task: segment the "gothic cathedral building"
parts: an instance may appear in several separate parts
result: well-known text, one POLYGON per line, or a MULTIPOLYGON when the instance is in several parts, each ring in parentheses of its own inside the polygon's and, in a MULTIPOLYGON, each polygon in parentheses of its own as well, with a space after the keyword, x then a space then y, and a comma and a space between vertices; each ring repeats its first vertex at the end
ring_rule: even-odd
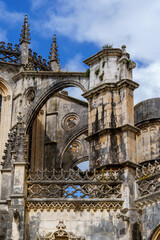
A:
POLYGON ((134 108, 133 93, 139 85, 133 80, 132 71, 137 65, 130 59, 130 55, 126 52, 126 48, 124 44, 121 49, 117 48, 105 47, 100 51, 83 62, 90 67, 87 72, 70 72, 60 71, 56 36, 54 35, 48 62, 29 48, 30 41, 28 20, 26 15, 21 33, 20 43, 14 46, 10 43, 0 42, 0 179, 0 240, 7 240, 121 240, 160 240, 160 98, 149 99, 139 103, 134 108), (80 88, 86 101, 79 100, 68 95, 67 91, 63 90, 68 87, 76 87, 80 88), (84 171, 79 168, 79 163, 89 161, 89 169, 84 171))

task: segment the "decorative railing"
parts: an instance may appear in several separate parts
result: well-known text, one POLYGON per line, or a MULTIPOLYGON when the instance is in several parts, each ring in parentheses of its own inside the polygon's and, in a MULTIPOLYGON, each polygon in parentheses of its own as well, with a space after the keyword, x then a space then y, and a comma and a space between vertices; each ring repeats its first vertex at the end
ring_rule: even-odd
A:
MULTIPOLYGON (((21 53, 20 51, 20 47, 17 43, 13 48, 13 44, 11 43, 4 44, 6 43, 2 41, 1 43, 0 41, 0 62, 9 63, 19 63, 21 53)), ((25 67, 25 70, 40 71, 49 71, 51 70, 50 66, 45 58, 41 59, 43 58, 39 55, 37 57, 37 53, 35 52, 32 53, 32 50, 30 48, 29 51, 28 63, 25 67)))
POLYGON ((136 169, 136 179, 138 180, 142 180, 149 177, 160 173, 160 159, 158 160, 157 160, 147 163, 145 163, 141 166, 137 168, 136 169))
POLYGON ((20 51, 19 46, 17 43, 14 47, 14 49, 12 43, 8 43, 6 47, 5 42, 0 42, 0 62, 18 63, 19 63, 20 51))
POLYGON ((160 173, 159 176, 155 178, 141 181, 137 182, 139 195, 141 197, 146 196, 146 195, 155 193, 160 191, 160 173))
POLYGON ((42 58, 39 54, 38 57, 36 52, 33 52, 33 54, 31 49, 29 49, 29 62, 27 67, 26 65, 26 70, 44 71, 48 71, 51 70, 50 65, 48 64, 46 59, 44 57, 42 60, 42 58))
POLYGON ((136 169, 136 176, 137 182, 136 180, 138 191, 138 193, 139 197, 143 197, 151 194, 155 194, 159 192, 160 190, 160 160, 156 160, 148 163, 145 163, 140 167, 136 169))
POLYGON ((27 178, 27 183, 28 187, 27 190, 28 194, 28 198, 43 198, 66 199, 70 198, 75 199, 105 199, 103 198, 117 199, 121 198, 121 187, 123 180, 123 172, 121 169, 117 170, 104 170, 100 172, 96 171, 96 170, 92 172, 90 171, 83 172, 70 169, 68 172, 63 170, 59 171, 52 170, 54 171, 47 171, 49 170, 42 171, 30 172, 27 178))

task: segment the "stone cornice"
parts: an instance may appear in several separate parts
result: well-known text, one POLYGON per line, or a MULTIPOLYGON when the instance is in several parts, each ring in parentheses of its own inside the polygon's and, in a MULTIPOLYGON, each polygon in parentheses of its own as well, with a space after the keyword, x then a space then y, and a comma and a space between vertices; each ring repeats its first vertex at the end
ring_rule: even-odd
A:
POLYGON ((139 122, 135 124, 135 126, 141 129, 151 126, 158 125, 160 125, 160 118, 155 118, 148 120, 139 122))
POLYGON ((88 98, 92 97, 95 94, 99 93, 108 89, 111 90, 117 90, 122 88, 125 87, 132 88, 130 89, 134 90, 139 87, 139 84, 129 79, 123 79, 119 81, 114 83, 105 83, 98 85, 95 87, 91 89, 83 94, 82 95, 83 97, 88 98))
POLYGON ((64 210, 71 211, 69 210, 78 211, 82 211, 86 210, 88 211, 92 210, 95 211, 99 210, 102 211, 106 210, 108 211, 113 210, 115 211, 119 209, 122 209, 123 204, 123 200, 122 199, 116 200, 111 200, 113 199, 102 201, 86 201, 87 199, 79 201, 79 199, 76 201, 70 201, 73 199, 69 199, 66 201, 60 201, 58 200, 57 202, 52 200, 48 201, 48 199, 41 199, 43 200, 37 199, 38 200, 34 199, 34 200, 27 199, 26 206, 26 208, 29 212, 32 208, 34 211, 41 210, 39 211, 47 210, 51 210, 51 209, 55 211, 59 210, 63 211, 64 210))
POLYGON ((124 131, 131 131, 135 133, 138 133, 139 131, 139 129, 134 126, 133 126, 129 124, 126 124, 119 127, 111 128, 105 128, 94 133, 85 138, 88 142, 89 141, 93 138, 91 137, 95 137, 97 135, 102 135, 106 133, 114 133, 112 132, 116 133, 124 131))
MULTIPOLYGON (((83 61, 85 64, 89 66, 100 60, 101 58, 111 56, 117 56, 119 59, 122 55, 122 50, 118 48, 103 48, 102 50, 90 57, 83 61)), ((129 59, 129 55, 127 52, 127 56, 129 59)))
POLYGON ((20 72, 13 76, 15 77, 12 78, 14 82, 15 82, 24 77, 28 77, 29 76, 34 77, 32 76, 45 77, 60 77, 58 78, 63 77, 61 78, 66 77, 85 77, 83 78, 88 79, 85 72, 61 72, 45 71, 22 71, 24 72, 20 72))
POLYGON ((135 204, 137 208, 142 209, 148 205, 151 204, 156 203, 160 201, 160 191, 157 191, 157 192, 150 194, 146 195, 135 200, 135 204))
POLYGON ((129 161, 125 161, 121 163, 111 164, 107 164, 97 168, 97 170, 106 169, 118 169, 127 167, 135 169, 140 166, 139 164, 129 161))

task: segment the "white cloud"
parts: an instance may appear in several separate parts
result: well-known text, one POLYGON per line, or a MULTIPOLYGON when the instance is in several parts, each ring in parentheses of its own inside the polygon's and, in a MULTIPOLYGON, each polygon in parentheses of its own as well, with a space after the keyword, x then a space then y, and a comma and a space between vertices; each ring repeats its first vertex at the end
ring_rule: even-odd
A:
POLYGON ((129 52, 132 54, 132 57, 147 61, 160 58, 160 50, 159 46, 160 30, 159 26, 160 18, 160 1, 158 0, 153 1, 145 0, 130 0, 132 1, 124 0, 85 0, 87 1, 76 0, 72 1, 68 0, 58 0, 56 5, 52 2, 46 11, 46 18, 43 18, 41 24, 40 23, 41 31, 48 34, 48 31, 57 31, 60 33, 78 41, 91 41, 96 43, 100 46, 106 43, 113 43, 117 47, 125 43, 128 47, 129 52))
MULTIPOLYGON (((97 44, 97 46, 102 46, 107 43, 111 44, 115 47, 119 47, 123 44, 127 45, 127 50, 131 55, 131 59, 145 63, 145 67, 140 67, 135 70, 135 80, 141 84, 140 88, 135 93, 135 102, 153 97, 159 97, 160 83, 159 74, 160 70, 160 30, 159 26, 160 18, 160 1, 156 0, 152 1, 148 0, 99 0, 73 0, 75 1, 67 0, 58 0, 52 1, 48 0, 48 5, 45 6, 42 19, 35 24, 37 30, 44 35, 48 36, 48 32, 55 32, 79 42, 93 42, 97 44)), ((83 70, 83 66, 80 63, 81 57, 77 56, 68 62, 66 66, 70 71, 78 71, 83 70)), ((43 2, 43 0, 35 0, 38 1, 43 2)))
POLYGON ((75 55, 71 60, 70 58, 66 64, 65 64, 64 69, 61 70, 64 71, 62 70, 66 71, 74 71, 72 72, 77 71, 85 71, 86 69, 83 64, 82 61, 83 63, 82 56, 79 54, 75 55))
POLYGON ((143 100, 151 98, 160 97, 160 61, 156 61, 158 62, 151 63, 149 66, 145 67, 137 68, 134 73, 134 80, 140 84, 140 86, 135 92, 135 104, 143 100))
POLYGON ((0 41, 7 41, 6 31, 0 27, 0 41))
POLYGON ((31 6, 32 10, 36 10, 44 5, 47 5, 48 1, 46 0, 30 0, 31 2, 31 6))
POLYGON ((20 21, 22 22, 24 18, 24 13, 20 13, 16 11, 8 11, 4 2, 2 1, 0 1, 0 20, 8 23, 12 25, 13 25, 18 22, 20 21))

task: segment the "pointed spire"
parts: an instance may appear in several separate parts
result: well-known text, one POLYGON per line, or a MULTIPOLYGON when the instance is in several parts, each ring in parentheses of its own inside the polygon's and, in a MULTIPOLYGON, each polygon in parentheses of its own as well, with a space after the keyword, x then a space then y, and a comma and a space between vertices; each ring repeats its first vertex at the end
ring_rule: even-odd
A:
POLYGON ((53 42, 50 49, 51 50, 50 52, 50 57, 49 55, 50 62, 49 60, 51 67, 51 69, 54 71, 59 71, 60 67, 59 67, 58 48, 56 37, 55 33, 53 37, 53 42))
POLYGON ((26 14, 24 20, 24 25, 22 25, 22 28, 20 36, 21 37, 20 40, 20 44, 25 41, 26 42, 28 42, 28 44, 31 39, 29 36, 30 36, 30 30, 28 22, 28 18, 26 14))

